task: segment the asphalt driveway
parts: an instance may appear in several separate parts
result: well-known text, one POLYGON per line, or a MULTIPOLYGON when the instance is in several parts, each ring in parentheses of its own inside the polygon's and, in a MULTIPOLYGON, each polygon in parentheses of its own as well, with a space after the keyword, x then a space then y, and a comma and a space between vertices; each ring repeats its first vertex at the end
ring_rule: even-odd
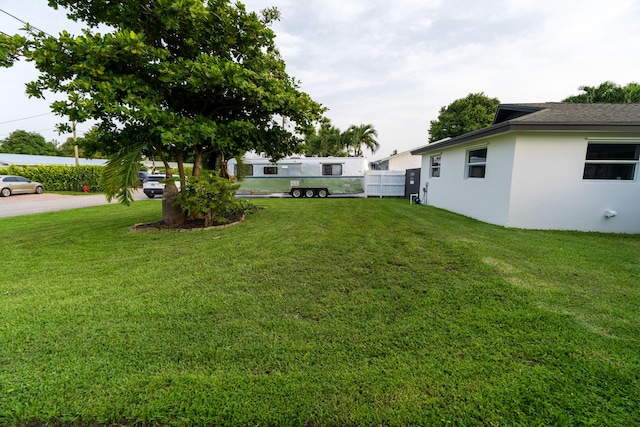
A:
MULTIPOLYGON (((26 215, 39 213, 73 209, 108 204, 107 200, 103 194, 80 195, 64 195, 44 192, 43 194, 33 194, 15 195, 8 197, 0 197, 0 217, 8 217, 26 215)), ((134 200, 149 200, 141 191, 137 191, 134 195, 134 200)), ((156 197, 155 200, 161 200, 161 197, 156 197)), ((118 203, 115 200, 110 203, 118 203)))

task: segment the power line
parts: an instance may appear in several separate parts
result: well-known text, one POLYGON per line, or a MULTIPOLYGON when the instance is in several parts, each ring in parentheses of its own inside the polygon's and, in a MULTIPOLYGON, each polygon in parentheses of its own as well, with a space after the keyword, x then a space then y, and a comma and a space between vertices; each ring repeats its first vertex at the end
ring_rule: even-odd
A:
POLYGON ((29 119, 40 117, 53 114, 52 112, 48 112, 50 113, 46 113, 32 116, 16 119, 3 122, 0 122, 0 125, 6 124, 29 119))
POLYGON ((44 31, 36 27, 8 12, 2 9, 0 9, 0 13, 1 12, 13 18, 27 26, 29 26, 36 30, 41 32, 45 34, 50 37, 52 37, 51 35, 44 31))

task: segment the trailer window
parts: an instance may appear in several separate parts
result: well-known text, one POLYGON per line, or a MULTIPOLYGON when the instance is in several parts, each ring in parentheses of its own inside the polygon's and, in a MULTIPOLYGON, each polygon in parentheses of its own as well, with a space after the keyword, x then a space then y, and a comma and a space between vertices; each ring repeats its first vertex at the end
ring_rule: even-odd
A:
POLYGON ((322 175, 342 175, 342 165, 340 164, 326 164, 322 165, 322 175))
POLYGON ((277 166, 265 166, 263 170, 264 175, 276 175, 278 174, 278 170, 277 166))
POLYGON ((241 175, 241 176, 245 177, 249 176, 253 176, 253 165, 247 164, 242 164, 240 167, 240 175, 239 175, 239 171, 238 166, 236 163, 234 166, 234 176, 236 176, 237 177, 241 175))

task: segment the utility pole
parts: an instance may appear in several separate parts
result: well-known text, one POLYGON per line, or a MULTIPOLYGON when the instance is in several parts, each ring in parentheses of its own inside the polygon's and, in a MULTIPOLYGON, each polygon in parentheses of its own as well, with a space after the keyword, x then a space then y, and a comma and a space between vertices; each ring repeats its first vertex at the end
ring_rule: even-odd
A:
POLYGON ((77 142, 76 129, 76 123, 77 122, 73 121, 73 135, 74 147, 75 161, 75 165, 78 166, 79 166, 79 154, 77 142))

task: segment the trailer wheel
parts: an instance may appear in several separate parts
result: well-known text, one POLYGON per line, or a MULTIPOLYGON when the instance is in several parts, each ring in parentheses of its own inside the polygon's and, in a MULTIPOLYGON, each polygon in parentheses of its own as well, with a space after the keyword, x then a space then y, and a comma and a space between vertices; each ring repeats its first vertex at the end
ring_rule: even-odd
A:
POLYGON ((312 189, 306 189, 305 192, 305 197, 309 198, 313 198, 315 195, 315 191, 312 189))
POLYGON ((302 190, 298 188, 295 188, 291 190, 290 193, 293 198, 298 198, 302 197, 302 190))
POLYGON ((317 193, 318 197, 322 198, 326 198, 328 194, 328 193, 327 189, 319 189, 317 193))

